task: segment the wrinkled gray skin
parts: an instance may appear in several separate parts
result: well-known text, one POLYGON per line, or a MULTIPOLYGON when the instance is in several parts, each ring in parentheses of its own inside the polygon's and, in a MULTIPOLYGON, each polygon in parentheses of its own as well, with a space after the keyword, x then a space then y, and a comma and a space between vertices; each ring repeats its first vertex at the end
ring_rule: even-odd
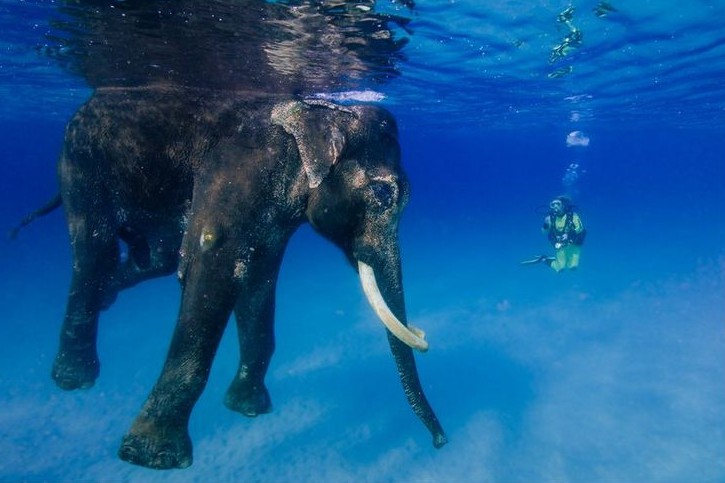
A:
MULTIPOLYGON (((204 389, 215 353, 230 315, 234 313, 238 329, 241 360, 224 402, 229 408, 252 417, 272 410, 264 379, 275 345, 273 326, 276 282, 285 247, 294 231, 305 221, 340 247, 355 266, 359 259, 373 268, 383 297, 396 317, 406 324, 398 240, 398 218, 408 196, 408 185, 400 166, 396 125, 389 113, 378 107, 235 99, 228 93, 218 97, 211 93, 146 88, 98 90, 69 123, 59 167, 62 201, 67 214, 73 254, 73 273, 68 304, 52 375, 59 386, 67 390, 92 387, 99 373, 96 339, 99 312, 111 305, 119 291, 147 279, 177 272, 183 291, 177 324, 162 373, 119 449, 121 459, 152 468, 183 468, 192 464, 192 447, 187 428, 191 410, 204 389), (128 244, 128 258, 120 255, 119 240, 128 244)), ((421 388, 412 350, 388 332, 388 339, 409 404, 431 433, 436 448, 447 442, 444 433, 421 388)))

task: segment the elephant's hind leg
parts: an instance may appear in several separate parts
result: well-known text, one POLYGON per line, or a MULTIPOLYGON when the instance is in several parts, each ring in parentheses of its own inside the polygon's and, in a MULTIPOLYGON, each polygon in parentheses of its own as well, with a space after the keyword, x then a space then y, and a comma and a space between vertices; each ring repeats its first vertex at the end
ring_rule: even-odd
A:
POLYGON ((109 213, 97 205, 85 207, 71 196, 69 200, 65 201, 73 253, 73 271, 66 311, 61 331, 59 349, 53 365, 52 376, 58 386, 66 390, 91 388, 98 376, 100 368, 96 344, 99 314, 110 279, 118 264, 118 244, 112 224, 102 213, 109 213))

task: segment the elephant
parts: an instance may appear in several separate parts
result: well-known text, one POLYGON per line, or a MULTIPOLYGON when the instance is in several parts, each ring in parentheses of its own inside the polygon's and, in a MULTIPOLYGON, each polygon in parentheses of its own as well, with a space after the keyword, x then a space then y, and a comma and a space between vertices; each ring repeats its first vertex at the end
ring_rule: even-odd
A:
POLYGON ((408 404, 430 432, 436 449, 447 443, 447 437, 423 391, 412 351, 428 349, 423 332, 407 323, 398 240, 398 220, 409 195, 409 183, 401 167, 396 121, 386 109, 373 105, 341 105, 319 100, 267 98, 165 86, 138 88, 98 88, 68 123, 58 169, 61 195, 72 246, 73 269, 68 302, 51 377, 64 390, 91 388, 100 372, 96 341, 100 312, 110 307, 120 291, 148 279, 176 273, 181 287, 180 309, 164 367, 140 412, 122 440, 118 454, 122 460, 154 469, 185 468, 192 464, 192 444, 188 432, 189 417, 204 388, 227 321, 233 313, 238 330, 240 363, 223 402, 229 409, 251 417, 271 411, 271 401, 264 379, 275 347, 274 318, 276 283, 286 245, 296 229, 305 223, 339 247, 359 275, 368 300, 383 323, 408 404))

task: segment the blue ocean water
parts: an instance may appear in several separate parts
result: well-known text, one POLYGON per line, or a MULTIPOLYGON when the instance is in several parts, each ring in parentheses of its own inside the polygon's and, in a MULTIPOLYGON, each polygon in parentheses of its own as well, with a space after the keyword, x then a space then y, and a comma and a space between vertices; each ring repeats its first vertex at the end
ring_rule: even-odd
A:
MULTIPOLYGON (((412 16, 399 77, 362 92, 396 114, 411 195, 400 229, 408 319, 425 330, 432 349, 416 357, 424 388, 451 441, 442 450, 433 449, 427 432, 406 404, 382 329, 364 298, 357 277, 339 250, 304 226, 292 239, 279 279, 276 317, 277 349, 267 378, 275 411, 251 420, 227 410, 221 401, 238 362, 234 328, 227 329, 206 389, 191 417, 194 464, 185 470, 158 471, 132 466, 116 458, 118 447, 161 370, 178 310, 179 288, 174 276, 150 281, 123 292, 111 309, 102 314, 99 336, 101 376, 89 391, 58 390, 50 377, 71 274, 69 241, 61 211, 35 221, 14 240, 0 240, 0 341, 0 481, 521 482, 725 482, 725 202, 725 48, 724 5, 716 1, 674 2, 499 2, 423 0, 410 12, 399 4, 379 2, 378 8, 412 16), (588 232, 579 269, 556 274, 544 265, 523 266, 518 262, 553 250, 540 230, 545 207, 554 195, 572 193, 588 232), (565 57, 551 59, 575 29, 584 35, 565 57), (567 146, 567 137, 577 130, 590 141, 586 146, 567 146), (575 8, 568 23, 559 19, 569 6, 575 8)), ((0 184, 0 226, 9 228, 57 192, 55 164, 62 146, 65 123, 92 91, 44 53, 57 3, 52 1, 0 1, 0 157, 5 168, 0 184)))

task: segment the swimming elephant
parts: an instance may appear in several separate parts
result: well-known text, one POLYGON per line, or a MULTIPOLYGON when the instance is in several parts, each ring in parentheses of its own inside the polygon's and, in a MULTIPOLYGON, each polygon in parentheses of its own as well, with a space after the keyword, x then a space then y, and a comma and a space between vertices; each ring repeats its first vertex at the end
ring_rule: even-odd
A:
POLYGON ((326 102, 245 98, 199 90, 151 87, 97 90, 69 122, 59 166, 62 201, 68 221, 73 257, 73 272, 68 303, 52 375, 59 386, 67 390, 92 386, 99 373, 96 339, 99 312, 111 305, 119 291, 150 278, 177 272, 183 294, 177 323, 162 373, 119 449, 120 459, 152 468, 184 468, 192 463, 192 445, 187 431, 191 410, 204 389, 215 353, 230 315, 234 314, 238 329, 241 358, 238 370, 226 394, 225 405, 249 417, 270 411, 271 403, 264 379, 275 346, 273 324, 276 283, 284 250, 293 232, 306 221, 342 249, 358 273, 370 303, 387 328, 388 339, 409 404, 432 434, 435 448, 448 442, 441 426, 422 390, 412 349, 427 350, 422 331, 407 324, 398 243, 398 219, 410 191, 401 167, 396 122, 386 110, 373 106, 342 106, 326 102))

